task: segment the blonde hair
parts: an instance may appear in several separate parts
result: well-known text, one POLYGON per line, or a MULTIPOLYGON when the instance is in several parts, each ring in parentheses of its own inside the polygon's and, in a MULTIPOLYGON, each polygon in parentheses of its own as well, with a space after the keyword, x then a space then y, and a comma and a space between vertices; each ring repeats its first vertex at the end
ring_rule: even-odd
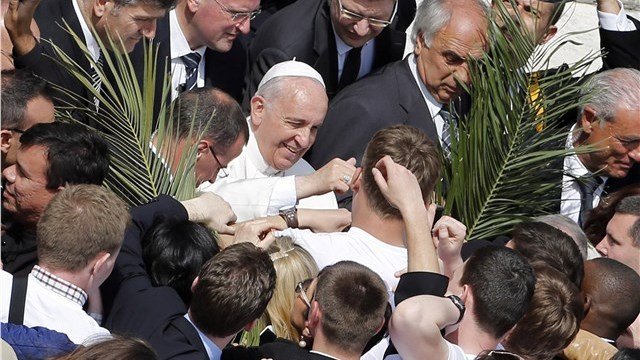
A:
POLYGON ((266 312, 260 319, 259 324, 271 325, 276 336, 298 342, 300 335, 290 322, 290 313, 296 297, 295 290, 296 284, 304 280, 316 277, 318 273, 318 268, 316 263, 312 256, 303 248, 294 244, 290 237, 282 237, 276 239, 269 249, 269 252, 277 274, 276 287, 274 291, 273 296, 267 306, 266 312))

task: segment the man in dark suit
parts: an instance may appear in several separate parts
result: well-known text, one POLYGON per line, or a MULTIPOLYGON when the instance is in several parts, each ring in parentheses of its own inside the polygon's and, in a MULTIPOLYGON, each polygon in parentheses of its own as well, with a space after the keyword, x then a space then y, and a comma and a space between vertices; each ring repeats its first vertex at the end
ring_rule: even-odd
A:
MULTIPOLYGON (((153 202, 132 210, 133 225, 128 229, 112 275, 107 286, 114 286, 118 289, 114 304, 105 323, 110 330, 137 336, 149 341, 162 359, 219 359, 221 351, 240 330, 251 328, 255 320, 263 313, 275 287, 275 270, 268 254, 252 244, 243 243, 229 246, 204 264, 192 287, 193 297, 188 309, 174 288, 162 287, 154 288, 144 267, 140 239, 157 218, 168 216, 199 221, 208 220, 193 217, 207 213, 209 218, 215 211, 233 215, 222 199, 211 201, 212 194, 206 194, 207 198, 195 199, 196 204, 190 201, 180 203, 170 197, 162 196, 153 202), (219 209, 211 211, 219 205, 219 209)), ((225 220, 216 222, 221 226, 226 224, 225 220)))
POLYGON ((56 105, 64 105, 72 101, 66 92, 86 100, 90 103, 94 102, 93 96, 85 86, 59 64, 60 59, 55 52, 53 44, 73 60, 89 75, 87 80, 98 89, 101 85, 91 79, 91 75, 96 72, 95 67, 101 67, 101 51, 95 35, 109 48, 111 37, 118 48, 114 51, 131 52, 140 39, 144 37, 152 38, 155 34, 156 20, 164 16, 168 8, 172 7, 175 0, 130 1, 116 0, 90 0, 86 1, 56 0, 46 1, 39 5, 39 0, 28 0, 11 3, 5 17, 5 25, 13 43, 16 68, 25 68, 48 81, 64 89, 57 96, 56 105), (35 19, 40 31, 40 42, 35 38, 29 26, 31 19, 35 19), (65 22, 79 38, 82 45, 86 46, 90 56, 85 54, 75 38, 67 32, 65 22), (120 48, 121 41, 124 47, 120 48))
MULTIPOLYGON (((414 52, 402 61, 393 63, 376 73, 354 84, 333 99, 323 125, 318 132, 315 144, 305 158, 316 168, 324 164, 329 157, 354 158, 360 163, 366 145, 376 131, 388 126, 398 124, 412 125, 425 132, 434 143, 442 144, 444 136, 448 134, 450 110, 441 111, 443 105, 455 100, 461 95, 463 88, 458 82, 469 83, 468 69, 465 58, 469 56, 479 57, 483 54, 488 21, 486 5, 482 1, 467 0, 464 6, 443 1, 425 0, 419 5, 413 36, 415 47, 414 52), (447 23, 437 19, 443 12, 451 16, 447 23), (431 24, 441 25, 436 27, 431 24)), ((457 104, 457 113, 465 112, 461 104, 457 104)))
POLYGON ((249 62, 250 72, 247 77, 243 107, 248 108, 248 104, 264 74, 275 64, 283 61, 295 59, 307 63, 322 75, 330 99, 340 90, 357 79, 386 64, 401 59, 403 54, 406 36, 404 32, 398 31, 388 26, 393 19, 399 0, 299 0, 270 17, 256 35, 249 51, 249 62))

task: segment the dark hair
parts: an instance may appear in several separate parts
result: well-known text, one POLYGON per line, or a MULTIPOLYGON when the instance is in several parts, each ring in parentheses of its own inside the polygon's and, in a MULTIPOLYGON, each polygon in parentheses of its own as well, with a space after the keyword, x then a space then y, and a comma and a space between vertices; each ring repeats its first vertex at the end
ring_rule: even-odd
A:
POLYGON ((1 104, 1 117, 2 127, 6 129, 13 129, 24 130, 23 118, 28 102, 38 97, 42 97, 51 102, 50 90, 45 80, 35 77, 30 71, 13 69, 11 70, 2 70, 1 75, 1 94, 0 98, 1 104))
POLYGON ((388 294, 384 283, 379 275, 363 265, 350 261, 341 261, 333 265, 325 267, 318 276, 315 298, 319 305, 322 312, 321 327, 324 335, 330 343, 354 354, 361 354, 368 342, 376 333, 382 324, 388 301, 388 294))
POLYGON ((583 228, 589 240, 593 245, 597 245, 606 235, 606 226, 613 216, 616 208, 621 200, 626 197, 634 195, 640 195, 640 184, 637 183, 628 185, 616 191, 601 199, 597 207, 589 211, 587 218, 583 226, 583 228))
POLYGON ((67 184, 90 184, 101 185, 109 169, 109 151, 107 142, 96 133, 82 126, 73 124, 56 122, 37 124, 28 129, 21 137, 21 147, 40 146, 47 148, 47 155, 48 167, 46 172, 48 189, 54 189, 67 184))
POLYGON ((403 166, 413 173, 416 177, 424 200, 429 198, 439 177, 441 163, 438 150, 425 133, 415 127, 404 125, 396 125, 379 130, 368 143, 363 158, 362 165, 363 187, 369 201, 369 205, 375 212, 384 217, 400 219, 401 215, 398 209, 394 208, 383 196, 373 176, 372 170, 380 159, 388 155, 397 163, 403 166))
POLYGON ((144 262, 150 276, 153 286, 169 286, 175 289, 187 307, 190 303, 192 294, 191 287, 193 281, 199 273, 203 263, 210 259, 220 251, 217 241, 217 237, 203 225, 187 220, 180 220, 173 218, 159 220, 145 235, 142 241, 143 255, 144 262))
POLYGON ((580 329, 580 325, 583 315, 583 303, 580 291, 563 273, 539 263, 533 266, 536 274, 536 283, 534 293, 526 313, 503 342, 504 348, 529 359, 544 360, 553 358, 571 343, 580 329))
POLYGON ((640 359, 640 348, 623 348, 618 351, 611 359, 612 360, 635 360, 640 359))
POLYGON ((466 262, 463 269, 460 285, 469 285, 474 299, 474 314, 481 329, 496 338, 500 338, 519 321, 527 309, 534 290, 535 282, 534 272, 524 257, 511 249, 504 247, 483 247, 475 251, 466 262))
POLYGON ((514 249, 524 256, 530 262, 542 262, 565 274, 578 288, 580 288, 584 272, 583 260, 579 249, 577 245, 570 236, 558 229, 545 223, 534 221, 530 221, 521 223, 515 226, 512 235, 512 240, 514 245, 514 249))
POLYGON ((638 217, 633 224, 629 230, 629 235, 632 239, 633 245, 635 247, 640 247, 640 195, 634 195, 622 199, 616 208, 616 213, 631 215, 638 217))
POLYGON ((554 25, 558 22, 562 15, 565 7, 565 5, 568 0, 563 0, 559 2, 553 2, 553 6, 554 4, 552 15, 549 22, 549 26, 554 25))
POLYGON ((152 5, 156 7, 169 10, 175 7, 176 0, 111 0, 118 6, 125 6, 132 5, 147 4, 152 5))
POLYGON ((640 277, 633 269, 618 261, 608 258, 597 258, 585 262, 585 281, 582 288, 583 294, 591 299, 590 309, 586 316, 597 321, 590 322, 598 325, 601 331, 605 331, 608 334, 600 333, 598 335, 609 338, 616 338, 622 334, 628 326, 632 324, 640 312, 640 277))
POLYGON ((203 265, 199 275, 199 280, 194 289, 190 309, 192 319, 199 329, 208 335, 216 337, 225 337, 236 333, 251 322, 261 316, 273 294, 276 280, 276 273, 269 255, 264 251, 249 243, 241 243, 227 247, 203 265))
POLYGON ((82 345, 78 346, 75 350, 68 354, 53 358, 59 360, 119 360, 123 359, 140 360, 154 360, 158 359, 157 355, 153 348, 143 340, 138 338, 128 337, 112 334, 103 341, 98 342, 94 342, 86 346, 82 345))
POLYGON ((517 354, 515 354, 505 350, 484 350, 473 359, 476 360, 523 360, 523 358, 517 354))
POLYGON ((216 148, 227 149, 242 134, 247 143, 249 136, 248 124, 240 106, 233 98, 221 90, 209 87, 202 87, 181 93, 173 103, 173 127, 179 138, 184 138, 202 131, 206 128, 205 137, 214 142, 216 148))

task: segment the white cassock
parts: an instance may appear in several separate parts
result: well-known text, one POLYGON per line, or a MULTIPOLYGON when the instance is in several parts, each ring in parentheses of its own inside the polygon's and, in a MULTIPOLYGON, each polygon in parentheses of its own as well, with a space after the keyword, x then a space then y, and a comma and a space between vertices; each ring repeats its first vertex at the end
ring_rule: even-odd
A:
POLYGON ((207 181, 198 188, 202 192, 214 192, 230 204, 237 217, 238 222, 271 215, 277 215, 281 208, 295 205, 299 208, 318 209, 337 209, 337 201, 333 192, 297 200, 295 185, 295 175, 309 175, 315 171, 311 165, 302 158, 290 168, 284 171, 279 171, 269 166, 262 157, 253 133, 251 131, 248 143, 238 157, 230 162, 227 169, 229 176, 225 177, 220 170, 214 185, 207 181))

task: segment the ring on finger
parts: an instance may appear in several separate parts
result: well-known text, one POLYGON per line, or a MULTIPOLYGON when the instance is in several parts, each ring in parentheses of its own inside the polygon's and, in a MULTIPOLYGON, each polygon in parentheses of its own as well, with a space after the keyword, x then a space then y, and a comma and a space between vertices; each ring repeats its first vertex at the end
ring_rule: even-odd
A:
POLYGON ((347 184, 349 184, 352 178, 350 177, 352 176, 347 175, 343 175, 342 180, 344 182, 347 184))

